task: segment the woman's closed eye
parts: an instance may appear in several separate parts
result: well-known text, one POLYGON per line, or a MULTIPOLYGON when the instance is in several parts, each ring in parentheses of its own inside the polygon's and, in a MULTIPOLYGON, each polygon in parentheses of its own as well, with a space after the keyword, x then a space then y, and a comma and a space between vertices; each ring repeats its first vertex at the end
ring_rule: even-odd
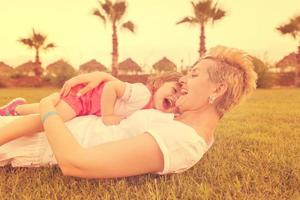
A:
POLYGON ((175 94, 178 92, 177 88, 173 87, 172 88, 172 93, 175 94))

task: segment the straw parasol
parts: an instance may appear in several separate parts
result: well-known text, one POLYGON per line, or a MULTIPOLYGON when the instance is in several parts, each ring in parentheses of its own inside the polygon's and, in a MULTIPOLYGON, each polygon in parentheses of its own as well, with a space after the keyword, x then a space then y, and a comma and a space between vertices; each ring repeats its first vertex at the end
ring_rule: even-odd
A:
POLYGON ((130 58, 128 58, 126 59, 120 63, 119 63, 118 67, 118 71, 122 74, 122 73, 124 74, 129 73, 127 72, 134 73, 141 72, 142 70, 140 66, 134 61, 130 58))
POLYGON ((14 70, 12 67, 8 65, 3 62, 0 62, 0 74, 3 75, 7 75, 11 74, 14 70))
POLYGON ((290 66, 296 66, 298 65, 297 60, 297 54, 295 53, 290 53, 290 54, 284 57, 279 61, 277 62, 276 67, 282 68, 290 66))
POLYGON ((177 70, 177 66, 172 61, 171 62, 168 58, 164 57, 162 59, 153 64, 153 68, 157 71, 159 72, 164 71, 175 71, 177 70))
POLYGON ((81 65, 80 64, 79 71, 81 73, 87 73, 95 71, 108 71, 106 67, 102 64, 99 62, 98 62, 94 59, 93 59, 89 61, 81 65))
POLYGON ((70 72, 71 73, 75 73, 75 69, 66 61, 62 60, 64 59, 60 59, 48 65, 46 68, 47 73, 52 74, 50 75, 56 76, 58 74, 70 72))
POLYGON ((40 65, 31 61, 29 61, 27 62, 22 64, 16 67, 16 70, 22 74, 24 75, 31 76, 35 76, 36 73, 34 72, 38 69, 39 70, 38 74, 42 74, 43 70, 44 69, 40 67, 40 65))

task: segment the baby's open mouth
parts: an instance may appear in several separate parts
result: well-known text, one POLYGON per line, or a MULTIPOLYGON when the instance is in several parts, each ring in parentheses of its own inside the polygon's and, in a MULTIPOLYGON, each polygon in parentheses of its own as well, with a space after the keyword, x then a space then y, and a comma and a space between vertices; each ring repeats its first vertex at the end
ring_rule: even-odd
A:
POLYGON ((171 99, 167 98, 164 98, 163 101, 163 107, 166 111, 167 110, 174 106, 175 105, 175 101, 174 103, 171 99))

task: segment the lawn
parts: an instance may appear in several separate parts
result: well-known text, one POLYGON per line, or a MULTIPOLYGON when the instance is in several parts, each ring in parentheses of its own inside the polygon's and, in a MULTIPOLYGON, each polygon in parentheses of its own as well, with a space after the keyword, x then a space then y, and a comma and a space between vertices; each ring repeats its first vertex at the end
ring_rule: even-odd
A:
MULTIPOLYGON (((208 153, 192 168, 185 173, 164 176, 148 175, 126 178, 106 180, 92 180, 68 177, 64 177, 58 168, 45 168, 33 169, 5 167, 0 169, 0 199, 20 200, 25 199, 128 199, 204 199, 221 200, 225 199, 276 200, 289 199, 300 200, 300 89, 273 89, 271 90, 257 90, 250 99, 223 118, 216 131, 216 141, 208 153)), ((56 90, 49 88, 32 89, 28 88, 21 89, 0 89, 0 106, 16 96, 23 96, 31 102, 37 101, 44 96, 56 90)))

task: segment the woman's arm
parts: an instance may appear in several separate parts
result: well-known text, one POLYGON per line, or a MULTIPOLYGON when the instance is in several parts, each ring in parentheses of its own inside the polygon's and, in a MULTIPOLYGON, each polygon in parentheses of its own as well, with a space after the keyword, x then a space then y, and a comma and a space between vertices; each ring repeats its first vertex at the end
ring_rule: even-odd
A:
MULTIPOLYGON (((107 178, 122 177, 162 171, 163 167, 163 155, 158 145, 153 137, 146 133, 127 139, 106 143, 90 148, 85 149, 80 146, 70 132, 58 115, 52 115, 45 120, 44 125, 45 132, 52 149, 59 165, 64 175, 91 178, 107 178)), ((56 111, 49 99, 46 98, 41 100, 40 105, 40 112, 41 116, 50 111, 56 111)))
POLYGON ((97 72, 88 73, 79 75, 72 78, 66 81, 63 86, 60 92, 61 96, 65 96, 68 94, 72 87, 73 87, 76 85, 83 83, 87 83, 87 85, 79 91, 80 95, 82 95, 94 88, 102 82, 105 81, 112 81, 119 80, 106 72, 101 72, 97 71, 97 72))

